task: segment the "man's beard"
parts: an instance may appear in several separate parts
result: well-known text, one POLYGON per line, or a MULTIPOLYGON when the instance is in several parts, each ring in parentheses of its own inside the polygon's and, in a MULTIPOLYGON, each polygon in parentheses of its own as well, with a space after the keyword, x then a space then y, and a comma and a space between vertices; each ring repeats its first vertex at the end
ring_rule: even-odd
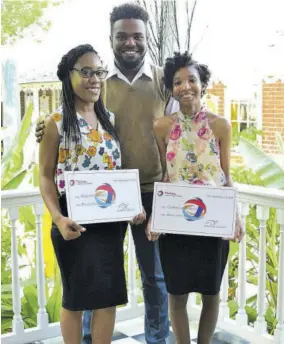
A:
POLYGON ((144 62, 144 60, 146 52, 145 53, 141 55, 139 59, 131 60, 124 60, 122 56, 115 53, 114 52, 115 59, 121 67, 122 67, 126 69, 136 69, 136 68, 141 66, 144 62))

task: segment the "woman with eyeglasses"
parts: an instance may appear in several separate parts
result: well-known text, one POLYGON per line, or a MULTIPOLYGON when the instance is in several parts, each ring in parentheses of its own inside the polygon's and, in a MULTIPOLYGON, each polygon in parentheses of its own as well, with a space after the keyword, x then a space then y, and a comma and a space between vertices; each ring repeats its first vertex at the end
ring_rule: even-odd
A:
MULTIPOLYGON (((100 94, 103 80, 107 75, 107 71, 103 69, 101 60, 91 45, 80 45, 63 56, 58 66, 57 75, 62 84, 62 106, 48 118, 45 124, 45 134, 41 142, 39 159, 40 171, 40 190, 45 203, 51 214, 53 221, 51 236, 61 274, 63 289, 62 307, 60 317, 61 328, 65 344, 81 344, 82 311, 93 310, 93 316, 91 328, 92 342, 106 344, 111 343, 115 319, 116 306, 127 303, 127 294, 123 262, 124 258, 123 243, 126 223, 118 222, 93 224, 83 227, 68 218, 65 191, 64 171, 93 170, 112 170, 121 168, 121 158, 119 141, 114 126, 114 115, 105 109, 100 94)), ((145 214, 139 214, 133 221, 138 224, 145 220, 145 214)))

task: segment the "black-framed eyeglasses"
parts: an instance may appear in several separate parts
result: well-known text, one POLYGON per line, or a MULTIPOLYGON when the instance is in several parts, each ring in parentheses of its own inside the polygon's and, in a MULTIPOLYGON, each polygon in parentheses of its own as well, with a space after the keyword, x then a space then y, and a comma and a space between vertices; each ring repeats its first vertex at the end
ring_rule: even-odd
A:
POLYGON ((106 70, 101 69, 95 70, 92 69, 87 67, 85 67, 81 69, 73 68, 71 69, 75 71, 76 71, 84 78, 92 78, 95 74, 98 79, 102 80, 106 78, 108 74, 108 71, 106 70))

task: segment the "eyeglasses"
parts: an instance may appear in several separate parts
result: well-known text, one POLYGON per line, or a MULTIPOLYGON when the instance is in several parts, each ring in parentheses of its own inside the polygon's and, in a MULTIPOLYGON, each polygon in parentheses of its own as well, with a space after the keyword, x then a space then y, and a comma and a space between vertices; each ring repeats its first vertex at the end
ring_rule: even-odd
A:
POLYGON ((108 74, 108 71, 106 70, 101 69, 97 70, 92 70, 94 69, 83 67, 85 68, 80 69, 74 68, 71 69, 75 71, 76 71, 84 78, 92 78, 94 74, 95 74, 98 79, 102 80, 106 78, 108 74))

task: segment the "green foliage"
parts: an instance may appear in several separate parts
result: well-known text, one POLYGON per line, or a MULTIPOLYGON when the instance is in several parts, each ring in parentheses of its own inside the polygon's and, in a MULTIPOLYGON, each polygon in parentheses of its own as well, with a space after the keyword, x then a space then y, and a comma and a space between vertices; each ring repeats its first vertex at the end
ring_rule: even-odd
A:
POLYGON ((238 125, 233 125, 232 128, 232 140, 233 146, 238 146, 241 138, 244 138, 251 142, 255 144, 256 143, 259 136, 263 136, 263 132, 254 127, 253 126, 239 132, 238 125))
MULTIPOLYGON (((279 259, 278 250, 280 244, 279 227, 276 221, 276 213, 275 209, 270 209, 270 216, 267 222, 266 233, 266 238, 267 244, 266 248, 267 252, 266 265, 266 300, 267 308, 265 316, 268 326, 268 332, 272 334, 274 332, 276 325, 277 289, 278 263, 279 259)), ((256 217, 256 206, 251 206, 249 214, 246 221, 247 241, 247 247, 246 251, 247 257, 247 284, 257 287, 258 283, 259 273, 258 269, 259 265, 259 258, 260 254, 259 249, 259 222, 256 217)), ((238 250, 236 250, 235 244, 231 244, 229 272, 229 299, 230 315, 234 318, 238 310, 236 298, 236 290, 238 287, 238 266, 239 262, 238 257, 238 250)), ((249 323, 254 323, 257 317, 256 306, 257 295, 256 294, 247 299, 246 309, 248 316, 249 323)))
MULTIPOLYGON (((19 218, 18 223, 24 230, 21 235, 17 235, 18 251, 19 261, 27 261, 27 265, 19 265, 20 276, 23 268, 29 268, 31 276, 21 279, 21 287, 23 294, 21 301, 23 319, 25 328, 35 327, 37 324, 37 314, 38 308, 35 265, 35 256, 30 261, 26 241, 35 242, 35 236, 36 220, 34 211, 32 206, 23 206, 19 208, 19 218)), ((26 170, 24 167, 24 161, 23 150, 30 132, 33 108, 29 106, 23 119, 19 133, 17 134, 11 148, 6 152, 2 160, 2 190, 17 189, 25 178, 32 186, 38 186, 39 174, 38 165, 32 164, 26 170)), ((12 328, 13 310, 12 302, 11 255, 11 223, 8 213, 6 209, 2 209, 1 218, 2 222, 1 233, 2 237, 1 244, 1 285, 2 289, 1 298, 1 333, 11 332, 12 328)), ((49 280, 46 284, 47 306, 46 306, 50 322, 57 322, 59 319, 59 311, 61 304, 62 291, 60 278, 57 273, 54 280, 49 280)))
POLYGON ((62 298, 62 289, 60 276, 58 273, 55 277, 55 279, 52 292, 47 302, 46 308, 49 315, 49 322, 58 322, 59 320, 60 311, 62 298))
POLYGON ((24 30, 35 24, 43 30, 47 31, 51 25, 50 21, 45 20, 42 18, 45 10, 51 5, 59 5, 63 1, 51 1, 53 0, 45 1, 23 0, 12 1, 14 0, 2 0, 1 3, 1 19, 2 23, 1 32, 1 44, 4 45, 10 43, 14 43, 17 38, 24 38, 24 30))
POLYGON ((2 177, 1 182, 1 186, 2 190, 14 189, 18 187, 21 183, 25 177, 27 173, 27 169, 23 167, 24 160, 23 149, 30 132, 31 123, 32 119, 33 109, 32 105, 30 104, 27 109, 24 117, 22 123, 19 133, 15 137, 14 141, 10 148, 4 155, 1 163, 2 177))
POLYGON ((284 168, 279 165, 268 155, 261 150, 257 145, 242 137, 241 136, 239 144, 239 149, 244 159, 247 166, 251 167, 257 177, 262 180, 263 185, 267 187, 280 189, 284 189, 284 168))
MULTIPOLYGON (((234 181, 239 183, 284 189, 284 170, 267 155, 254 143, 245 138, 241 137, 239 141, 239 148, 246 163, 246 166, 233 166, 231 169, 231 174, 234 181)), ((265 319, 268 325, 268 332, 273 335, 276 325, 277 289, 278 264, 279 258, 280 234, 279 225, 276 220, 276 210, 271 207, 269 219, 266 224, 266 302, 267 306, 265 315, 265 319)), ((247 284, 257 287, 258 283, 259 273, 258 269, 259 265, 259 222, 256 216, 256 205, 251 205, 246 221, 246 226, 247 246, 246 250, 247 258, 247 284)), ((233 242, 230 249, 229 280, 229 299, 230 315, 234 318, 238 309, 236 298, 236 290, 238 287, 238 266, 239 262, 238 255, 238 249, 233 242)), ((253 324, 256 320, 257 316, 256 306, 257 298, 256 294, 246 300, 246 308, 249 324, 253 324)))
POLYGON ((277 145, 280 153, 283 154, 284 154, 284 142, 280 133, 278 132, 275 133, 277 145))

